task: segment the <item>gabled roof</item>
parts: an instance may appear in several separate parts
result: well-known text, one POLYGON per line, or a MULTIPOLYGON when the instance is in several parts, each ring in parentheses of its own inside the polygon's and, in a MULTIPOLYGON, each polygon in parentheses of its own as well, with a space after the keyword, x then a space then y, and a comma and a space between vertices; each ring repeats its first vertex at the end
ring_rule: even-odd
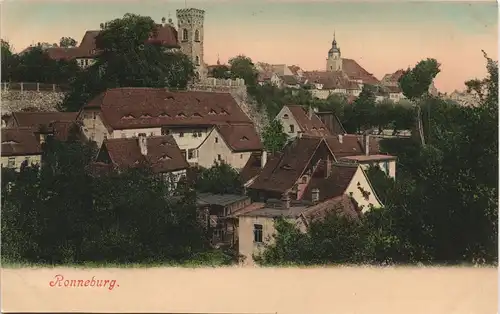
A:
POLYGON ((49 124, 57 121, 62 122, 75 122, 78 114, 77 112, 13 112, 12 115, 18 127, 32 127, 49 126, 49 124))
POLYGON ((247 182, 261 173, 262 169, 261 162, 262 154, 257 152, 253 152, 250 156, 247 162, 240 172, 239 175, 243 183, 247 182))
POLYGON ((371 73, 366 70, 358 63, 352 59, 342 58, 342 68, 343 72, 347 74, 348 77, 352 80, 362 80, 364 84, 376 85, 380 83, 378 79, 371 73))
POLYGON ((299 83, 294 75, 283 75, 281 78, 285 84, 290 85, 297 85, 299 83))
POLYGON ((240 152, 257 151, 262 149, 262 144, 253 124, 221 124, 216 126, 219 133, 223 138, 229 147, 233 152, 240 152))
POLYGON ((280 192, 284 192, 292 188, 295 183, 303 173, 323 140, 317 137, 311 137, 309 138, 298 138, 286 145, 282 152, 269 157, 265 166, 261 173, 249 187, 250 189, 261 190, 266 190, 280 192))
POLYGON ((107 125, 115 130, 166 126, 183 126, 187 125, 208 126, 219 124, 251 124, 251 121, 241 109, 230 93, 224 93, 193 91, 181 91, 173 92, 160 88, 114 88, 103 92, 86 105, 82 109, 100 109, 102 118, 107 125))
POLYGON ((350 81, 348 76, 344 72, 340 71, 312 71, 308 72, 304 72, 304 76, 307 80, 307 83, 319 84, 323 85, 323 89, 330 90, 338 89, 355 90, 360 90, 359 86, 356 82, 350 81))
POLYGON ((2 128, 1 133, 1 156, 17 156, 36 155, 40 155, 42 152, 41 146, 39 141, 33 132, 32 128, 28 128, 2 128))
POLYGON ((397 84, 399 80, 403 75, 405 71, 406 70, 400 69, 395 72, 390 74, 386 74, 383 78, 382 81, 385 83, 395 83, 397 84))
POLYGON ((330 199, 313 206, 309 207, 303 212, 300 214, 305 221, 307 226, 312 222, 322 221, 330 215, 335 213, 336 214, 353 219, 360 219, 360 212, 356 203, 352 198, 346 195, 340 195, 340 196, 330 199))
POLYGON ((319 200, 322 201, 337 197, 342 196, 348 187, 358 169, 358 165, 333 163, 331 165, 331 173, 327 178, 326 173, 326 161, 322 160, 319 165, 304 193, 302 199, 307 200, 311 200, 312 196, 312 191, 315 189, 319 189, 319 200))
POLYGON ((307 135, 316 136, 326 136, 331 135, 328 129, 317 115, 313 111, 311 118, 309 118, 309 113, 306 108, 296 105, 286 105, 294 117, 300 128, 303 133, 307 135))
POLYGON ((138 138, 128 138, 110 139, 104 140, 96 162, 101 162, 106 161, 106 154, 114 166, 121 168, 132 168, 144 163, 150 165, 154 173, 165 173, 188 168, 189 166, 172 136, 155 136, 147 137, 147 154, 142 156, 138 138))

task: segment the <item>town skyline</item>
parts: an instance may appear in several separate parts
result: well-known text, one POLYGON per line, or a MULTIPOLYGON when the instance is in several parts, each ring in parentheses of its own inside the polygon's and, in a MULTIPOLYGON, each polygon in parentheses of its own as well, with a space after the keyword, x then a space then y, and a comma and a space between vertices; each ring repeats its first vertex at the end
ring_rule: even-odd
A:
POLYGON ((481 78, 486 75, 485 62, 481 49, 496 59, 498 54, 496 2, 448 2, 434 3, 428 2, 376 3, 316 2, 312 3, 290 2, 240 1, 236 2, 214 1, 184 1, 164 2, 152 1, 147 3, 127 2, 91 2, 72 1, 64 2, 31 2, 27 8, 26 1, 2 3, 2 18, 1 37, 9 42, 17 53, 35 42, 59 43, 59 38, 69 36, 80 42, 86 30, 99 29, 99 24, 129 13, 151 16, 156 22, 160 22, 162 17, 175 19, 175 10, 186 6, 205 9, 205 64, 215 64, 219 55, 222 63, 239 54, 244 54, 256 62, 279 64, 298 65, 307 70, 324 70, 327 52, 330 47, 334 32, 344 58, 354 59, 379 79, 399 69, 405 69, 428 57, 437 59, 443 66, 434 83, 441 93, 464 89, 464 81, 477 77, 481 78))

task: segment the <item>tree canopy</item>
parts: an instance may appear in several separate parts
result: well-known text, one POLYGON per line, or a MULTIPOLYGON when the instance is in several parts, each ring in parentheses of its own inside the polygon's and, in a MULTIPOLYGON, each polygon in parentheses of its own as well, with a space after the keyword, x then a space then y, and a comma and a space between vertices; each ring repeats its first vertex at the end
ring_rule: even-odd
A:
POLYGON ((218 194, 241 194, 243 191, 243 183, 242 183, 238 172, 228 164, 222 161, 223 162, 216 162, 211 168, 200 168, 196 175, 195 184, 195 189, 199 192, 218 194))
POLYGON ((244 79, 247 86, 255 86, 257 83, 257 77, 258 73, 252 60, 244 55, 239 55, 229 60, 230 69, 232 78, 240 78, 244 79))
POLYGON ((167 52, 160 44, 149 42, 148 39, 156 33, 156 25, 152 18, 128 13, 122 18, 112 20, 102 25, 102 30, 96 38, 96 45, 99 52, 96 56, 96 62, 73 79, 70 85, 70 91, 63 102, 62 109, 69 111, 79 110, 81 106, 106 89, 120 87, 154 87, 158 88, 167 87, 174 89, 185 89, 194 76, 194 66, 187 56, 179 52, 167 52))
POLYGON ((59 47, 65 48, 76 47, 77 45, 77 41, 74 39, 70 37, 62 37, 59 42, 59 47))
POLYGON ((281 151, 287 142, 288 140, 288 135, 284 131, 282 123, 278 120, 272 120, 268 126, 264 129, 263 138, 263 144, 266 150, 271 153, 275 153, 281 151))

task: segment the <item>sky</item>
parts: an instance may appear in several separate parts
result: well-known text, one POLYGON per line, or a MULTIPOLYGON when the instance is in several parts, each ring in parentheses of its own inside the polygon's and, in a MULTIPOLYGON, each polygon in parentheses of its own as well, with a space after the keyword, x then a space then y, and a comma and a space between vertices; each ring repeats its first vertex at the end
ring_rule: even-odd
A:
POLYGON ((498 7, 495 1, 479 1, 459 2, 445 1, 435 2, 427 1, 413 2, 401 0, 395 1, 354 1, 242 0, 110 1, 83 0, 49 1, 30 1, 17 0, 1 2, 0 35, 18 52, 33 43, 41 42, 58 43, 61 37, 68 36, 80 41, 86 30, 99 29, 100 23, 121 17, 126 13, 133 13, 152 17, 155 21, 160 22, 162 17, 175 19, 175 9, 190 7, 205 9, 205 63, 214 65, 218 57, 223 63, 233 56, 244 54, 256 62, 261 61, 276 64, 296 64, 306 70, 325 70, 327 53, 331 46, 334 31, 343 57, 354 59, 368 71, 380 79, 386 74, 415 65, 419 61, 426 58, 436 58, 441 64, 441 72, 434 82, 441 93, 464 89, 464 81, 473 78, 481 78, 486 75, 485 60, 480 50, 484 50, 492 57, 498 61, 498 7))

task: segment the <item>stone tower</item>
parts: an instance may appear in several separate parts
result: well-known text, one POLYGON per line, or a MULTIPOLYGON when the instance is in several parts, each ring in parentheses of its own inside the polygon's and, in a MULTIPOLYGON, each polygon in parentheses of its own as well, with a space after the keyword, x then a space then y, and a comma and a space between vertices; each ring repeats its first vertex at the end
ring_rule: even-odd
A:
POLYGON ((176 13, 178 24, 178 34, 181 51, 190 58, 195 66, 195 71, 199 78, 205 78, 207 75, 207 69, 204 60, 204 17, 205 11, 203 10, 192 8, 188 8, 184 9, 177 9, 176 13))
POLYGON ((331 48, 328 52, 328 55, 326 67, 326 71, 342 71, 342 61, 340 47, 337 46, 337 43, 335 37, 335 32, 334 34, 331 48))

